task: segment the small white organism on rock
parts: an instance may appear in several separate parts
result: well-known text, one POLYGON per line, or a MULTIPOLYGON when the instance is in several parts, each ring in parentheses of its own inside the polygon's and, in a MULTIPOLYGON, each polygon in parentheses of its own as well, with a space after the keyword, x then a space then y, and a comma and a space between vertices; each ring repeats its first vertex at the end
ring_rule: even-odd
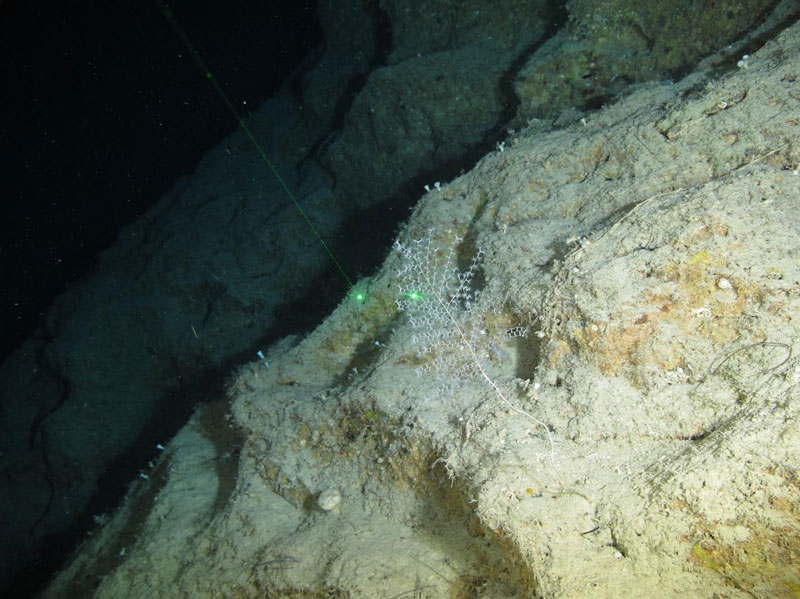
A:
POLYGON ((336 510, 341 503, 342 499, 341 493, 338 488, 329 488, 322 492, 317 499, 317 504, 323 511, 328 512, 336 510))

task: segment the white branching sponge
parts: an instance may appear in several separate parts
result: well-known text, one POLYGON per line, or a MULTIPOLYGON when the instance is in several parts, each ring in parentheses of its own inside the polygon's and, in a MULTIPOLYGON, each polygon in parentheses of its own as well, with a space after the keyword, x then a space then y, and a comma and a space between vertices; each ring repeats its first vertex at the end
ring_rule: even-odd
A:
POLYGON ((501 401, 511 407, 505 396, 487 372, 487 363, 492 355, 500 357, 503 353, 498 344, 504 338, 527 335, 527 329, 517 328, 502 331, 490 330, 486 323, 486 312, 478 307, 478 292, 474 286, 483 252, 479 247, 464 271, 459 270, 457 264, 457 247, 463 240, 456 236, 444 248, 436 244, 434 230, 430 230, 424 238, 415 240, 406 245, 398 241, 395 246, 404 259, 400 275, 400 295, 397 301, 399 310, 406 312, 414 329, 414 342, 418 345, 417 357, 420 364, 417 369, 418 374, 435 373, 443 383, 443 387, 452 391, 459 380, 481 378, 491 386, 501 401))
MULTIPOLYGON (((418 345, 417 357, 420 363, 417 369, 419 375, 434 371, 443 383, 444 390, 453 392, 459 380, 478 377, 489 385, 498 401, 511 410, 526 417, 546 432, 551 448, 551 460, 555 469, 553 440, 549 429, 545 423, 528 412, 512 404, 487 370, 486 361, 490 355, 499 351, 494 344, 500 340, 486 328, 485 310, 480 309, 478 303, 478 291, 473 287, 483 253, 479 247, 466 269, 460 271, 457 264, 457 248, 463 240, 457 236, 444 248, 436 244, 435 230, 430 229, 425 237, 406 244, 396 241, 395 247, 404 260, 400 273, 400 293, 397 304, 399 310, 407 313, 414 330, 414 340, 418 345)), ((505 336, 525 336, 528 330, 519 327, 504 331, 505 336)))
POLYGON ((482 250, 478 250, 468 267, 461 273, 457 267, 456 251, 461 238, 457 237, 445 248, 438 247, 434 241, 435 232, 431 229, 425 238, 412 241, 407 246, 396 241, 396 247, 405 260, 401 272, 400 295, 397 301, 399 310, 406 312, 414 329, 414 341, 418 348, 417 357, 420 363, 416 373, 435 372, 443 380, 450 377, 467 380, 479 373, 477 359, 485 353, 486 331, 476 307, 478 292, 472 286, 482 255, 482 250))

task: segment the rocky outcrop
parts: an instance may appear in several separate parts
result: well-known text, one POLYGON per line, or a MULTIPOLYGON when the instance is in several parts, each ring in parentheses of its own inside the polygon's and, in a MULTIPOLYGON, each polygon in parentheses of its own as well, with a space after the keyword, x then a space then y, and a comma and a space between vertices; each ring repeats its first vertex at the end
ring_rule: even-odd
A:
POLYGON ((796 561, 800 529, 798 467, 800 460, 797 327, 800 226, 794 204, 800 193, 795 130, 800 124, 795 73, 800 70, 800 26, 794 24, 752 54, 746 67, 735 67, 707 87, 703 68, 676 84, 653 84, 565 129, 541 135, 535 127, 520 132, 467 173, 423 196, 400 238, 408 247, 428 238, 436 251, 418 269, 473 282, 468 324, 455 304, 415 328, 396 307, 432 298, 424 292, 399 297, 408 255, 392 253, 376 276, 359 282, 369 295, 363 304, 348 298, 307 337, 288 337, 271 348, 266 359, 241 367, 228 390, 238 439, 227 433, 217 405, 198 411, 149 472, 152 482, 137 483, 121 508, 44 594, 56 598, 91 587, 95 597, 166 597, 184 594, 373 597, 415 592, 459 596, 626 597, 661 596, 795 597, 800 579, 796 561), (459 352, 481 366, 465 370, 446 354, 459 352), (447 338, 431 356, 419 342, 447 338), (523 327, 528 336, 502 334, 508 327, 523 327), (435 266, 448 255, 458 270, 435 266))
MULTIPOLYGON (((299 204, 294 204, 241 132, 224 142, 103 254, 96 272, 56 301, 42 331, 2 366, 3 512, 6 516, 3 581, 9 580, 53 535, 66 534, 110 508, 94 500, 142 469, 144 476, 107 530, 75 562, 50 593, 103 581, 97 596, 160 596, 177 585, 187 593, 330 588, 364 596, 395 595, 414 586, 412 555, 436 568, 419 570, 418 584, 506 590, 520 586, 554 596, 581 592, 569 556, 586 561, 585 579, 611 585, 593 567, 618 574, 630 564, 637 584, 645 584, 657 559, 644 548, 668 533, 639 530, 655 507, 680 511, 679 536, 662 537, 681 576, 668 584, 762 587, 750 570, 724 575, 741 528, 755 527, 753 503, 730 515, 705 504, 700 479, 683 476, 697 467, 709 471, 745 459, 740 445, 719 456, 729 430, 776 449, 754 458, 761 473, 748 479, 781 507, 794 498, 792 475, 797 452, 787 425, 746 423, 777 406, 792 416, 793 333, 786 314, 792 296, 787 262, 758 273, 752 255, 736 254, 749 236, 792 223, 787 209, 748 223, 738 198, 763 186, 765 207, 793 194, 794 153, 796 29, 756 51, 742 68, 729 63, 725 81, 709 87, 709 63, 677 85, 650 85, 613 107, 591 115, 572 93, 550 95, 548 111, 567 114, 561 130, 528 118, 542 113, 531 105, 538 66, 571 59, 544 57, 553 16, 528 3, 502 2, 486 15, 470 4, 405 13, 399 3, 320 5, 328 45, 286 89, 247 120, 299 204), (272 343, 288 331, 302 329, 347 293, 347 284, 297 211, 299 205, 350 273, 378 261, 389 242, 365 250, 361 233, 393 228, 406 214, 397 198, 465 167, 467 174, 430 192, 417 206, 405 238, 453 228, 467 237, 456 249, 462 262, 483 246, 487 332, 512 324, 530 328, 530 337, 509 348, 493 341, 491 374, 514 410, 475 380, 456 396, 431 398, 431 382, 415 375, 412 335, 395 312, 397 255, 373 279, 361 281, 369 301, 355 306, 346 301, 311 336, 272 343), (267 356, 240 371, 232 388, 233 415, 243 440, 235 439, 218 409, 230 369, 263 349, 267 356), (198 403, 209 400, 216 411, 200 410, 152 470, 147 461, 198 403), (708 542, 717 518, 733 527, 727 546, 708 542), (341 493, 341 507, 320 513, 314 502, 322 492, 341 493), (386 552, 379 543, 391 534, 409 541, 386 552), (458 161, 497 148, 468 168, 458 161), (753 362, 740 376, 728 371, 746 358, 753 362), (708 438, 713 451, 694 453, 695 442, 708 438), (632 517, 613 507, 629 495, 632 517), (336 566, 291 568, 299 562, 336 566)), ((795 526, 791 509, 758 520, 753 539, 773 539, 779 515, 795 526)), ((744 28, 738 16, 721 40, 744 28)), ((656 61, 648 72, 679 71, 656 61)), ((623 22, 636 37, 641 22, 623 22)), ((684 67, 700 54, 685 54, 684 67)))

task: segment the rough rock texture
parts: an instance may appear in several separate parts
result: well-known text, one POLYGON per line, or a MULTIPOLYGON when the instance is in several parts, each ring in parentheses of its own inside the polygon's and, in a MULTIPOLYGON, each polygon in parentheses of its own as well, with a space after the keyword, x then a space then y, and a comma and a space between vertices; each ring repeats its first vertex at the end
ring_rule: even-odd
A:
MULTIPOLYGON (((677 77, 691 69, 701 59, 733 42, 762 21, 765 13, 777 4, 776 0, 739 0, 705 3, 686 1, 665 3, 660 0, 637 1, 623 0, 573 0, 568 3, 569 23, 522 67, 513 84, 520 101, 519 114, 520 120, 555 117, 563 110, 584 110, 596 108, 616 97, 633 83, 677 77)), ((728 52, 718 57, 722 61, 735 64, 742 56, 728 52)))
POLYGON ((490 134, 496 138, 500 127, 511 117, 515 100, 504 84, 514 64, 544 37, 551 16, 545 12, 546 2, 518 2, 510 0, 493 4, 490 11, 482 1, 453 4, 443 2, 414 9, 406 3, 382 2, 392 26, 392 48, 385 65, 373 71, 348 111, 341 133, 320 158, 334 178, 336 196, 356 206, 372 203, 375 197, 397 197, 413 182, 417 192, 437 174, 450 170, 475 149, 486 145, 490 134))
POLYGON ((144 597, 215 596, 395 597, 416 594, 434 597, 797 597, 800 590, 800 424, 800 347, 798 340, 800 221, 796 207, 800 196, 800 25, 793 25, 752 53, 748 63, 710 81, 707 63, 677 84, 653 84, 563 130, 537 135, 534 127, 520 132, 464 175, 422 197, 400 239, 407 244, 426 237, 445 252, 452 245, 461 273, 481 247, 480 294, 468 313, 481 315, 476 323, 461 323, 459 307, 438 322, 456 341, 438 351, 464 352, 453 325, 479 327, 489 351, 475 354, 478 376, 453 383, 452 371, 423 372, 436 356, 419 352, 420 333, 396 309, 404 257, 394 252, 374 278, 360 282, 369 295, 363 304, 346 299, 311 335, 284 339, 268 351, 269 367, 258 361, 241 368, 230 386, 230 415, 219 402, 201 408, 151 469, 149 482, 136 482, 120 511, 90 539, 44 596, 144 597), (318 508, 318 497, 339 492, 342 503, 330 512, 318 508), (528 336, 507 338, 503 328, 526 326, 528 336))
POLYGON ((380 59, 384 41, 380 39, 382 19, 380 14, 359 0, 342 0, 335 2, 320 2, 317 6, 317 14, 324 33, 325 45, 321 52, 313 52, 309 58, 309 70, 301 76, 301 93, 304 106, 315 118, 312 126, 315 130, 320 126, 316 119, 324 123, 332 124, 337 115, 337 108, 347 109, 350 94, 355 93, 363 84, 363 80, 380 59))

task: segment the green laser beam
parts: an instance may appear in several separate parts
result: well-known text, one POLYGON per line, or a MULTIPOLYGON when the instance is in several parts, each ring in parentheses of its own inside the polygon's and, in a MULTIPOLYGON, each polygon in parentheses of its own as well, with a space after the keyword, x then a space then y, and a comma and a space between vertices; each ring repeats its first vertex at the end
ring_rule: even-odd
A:
MULTIPOLYGON (((257 151, 297 210, 323 247, 332 261, 346 280, 350 288, 355 286, 309 217, 303 209, 252 132, 242 118, 214 76, 207 64, 178 23, 169 7, 164 4, 162 0, 156 0, 156 4, 167 21, 189 51, 203 74, 210 83, 255 147, 257 151)), ((360 302, 364 300, 362 292, 356 300, 360 302)))

